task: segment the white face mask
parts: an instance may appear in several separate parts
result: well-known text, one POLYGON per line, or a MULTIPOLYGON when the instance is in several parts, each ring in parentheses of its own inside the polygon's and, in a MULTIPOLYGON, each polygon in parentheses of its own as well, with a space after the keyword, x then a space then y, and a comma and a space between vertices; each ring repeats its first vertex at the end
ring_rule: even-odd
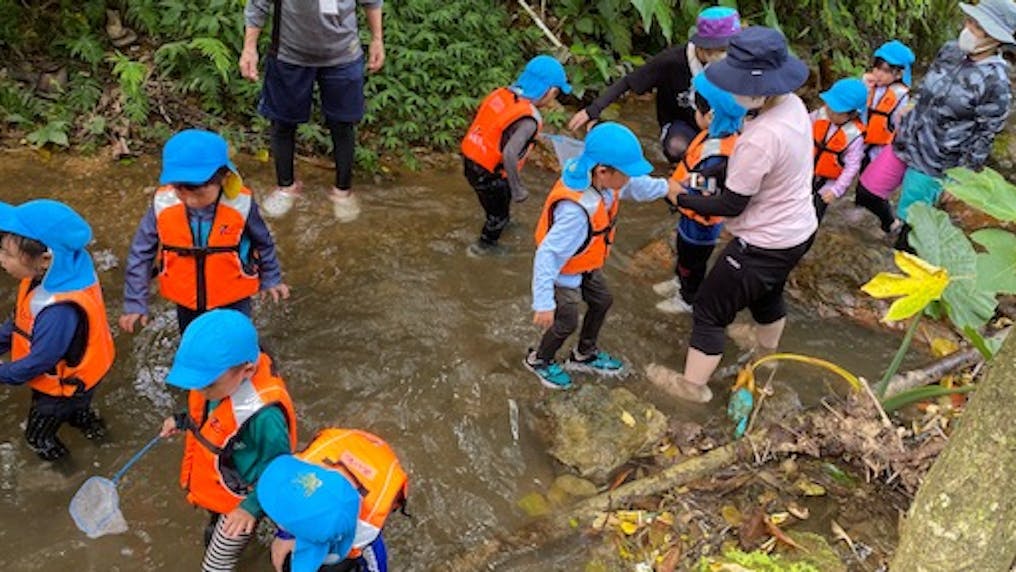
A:
POLYGON ((978 39, 966 26, 960 33, 958 39, 958 46, 964 53, 971 54, 977 49, 978 39))
POLYGON ((746 110, 750 111, 760 109, 765 104, 766 98, 765 96, 747 96, 734 94, 733 98, 737 104, 746 110))

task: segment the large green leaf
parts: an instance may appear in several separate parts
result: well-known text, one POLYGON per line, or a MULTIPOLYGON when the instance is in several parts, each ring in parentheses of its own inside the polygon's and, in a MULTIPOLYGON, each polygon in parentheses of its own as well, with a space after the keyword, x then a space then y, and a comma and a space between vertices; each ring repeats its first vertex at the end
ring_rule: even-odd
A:
POLYGON ((908 217, 913 229, 910 240, 920 257, 933 264, 946 268, 950 277, 950 282, 942 297, 942 301, 953 324, 959 329, 971 328, 979 329, 992 317, 997 303, 994 291, 986 291, 979 288, 977 278, 977 255, 970 241, 949 219, 947 214, 923 203, 918 203, 909 208, 908 217))
POLYGON ((944 190, 973 207, 993 217, 1003 221, 1016 221, 1016 187, 991 168, 986 168, 979 172, 975 172, 965 168, 956 168, 946 171, 946 179, 944 185, 944 190))
POLYGON ((978 288, 985 291, 993 291, 1005 294, 1016 294, 1016 235, 1001 229, 990 228, 974 232, 971 236, 972 240, 985 248, 988 252, 978 254, 976 263, 978 288))
POLYGON ((641 16, 643 28, 647 33, 650 29, 654 15, 661 3, 660 0, 631 0, 632 7, 633 5, 641 16))

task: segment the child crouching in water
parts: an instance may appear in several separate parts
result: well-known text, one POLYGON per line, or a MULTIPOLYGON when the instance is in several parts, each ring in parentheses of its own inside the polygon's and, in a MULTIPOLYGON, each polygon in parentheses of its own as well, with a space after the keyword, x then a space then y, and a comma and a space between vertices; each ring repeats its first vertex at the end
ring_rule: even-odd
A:
MULTIPOLYGON (((685 187, 690 194, 713 194, 722 192, 725 188, 727 162, 733 151, 746 111, 734 101, 733 96, 710 83, 701 72, 692 80, 695 91, 696 121, 702 130, 693 142, 670 178, 685 187)), ((705 277, 708 261, 718 241, 722 228, 722 217, 700 215, 689 209, 680 209, 681 215, 677 228, 675 278, 655 285, 654 291, 669 298, 655 305, 661 312, 674 314, 690 312, 699 287, 705 277)))
POLYGON ((105 434, 105 425, 91 406, 95 388, 112 366, 115 354, 101 289, 91 258, 85 248, 92 236, 90 226, 70 207, 52 200, 33 200, 17 207, 0 202, 0 267, 20 282, 13 318, 0 326, 0 355, 10 352, 12 361, 0 364, 0 384, 27 385, 33 392, 25 433, 29 445, 43 460, 52 461, 67 455, 69 451, 56 434, 64 422, 78 429, 90 440, 101 439, 105 434))
POLYGON ((166 437, 186 431, 179 485, 187 491, 187 500, 193 505, 208 510, 211 515, 202 570, 206 572, 232 571, 263 513, 255 494, 260 476, 275 457, 292 452, 296 442, 296 413, 284 382, 275 373, 270 358, 259 350, 257 333, 249 318, 236 310, 212 310, 195 319, 185 331, 166 380, 168 384, 189 390, 187 411, 165 420, 161 436, 166 437))
POLYGON ((813 126, 815 169, 813 183, 813 198, 818 221, 822 221, 828 205, 845 193, 860 173, 865 151, 864 138, 866 128, 862 117, 867 105, 867 88, 861 80, 854 78, 838 80, 829 90, 819 94, 825 105, 811 114, 813 126))

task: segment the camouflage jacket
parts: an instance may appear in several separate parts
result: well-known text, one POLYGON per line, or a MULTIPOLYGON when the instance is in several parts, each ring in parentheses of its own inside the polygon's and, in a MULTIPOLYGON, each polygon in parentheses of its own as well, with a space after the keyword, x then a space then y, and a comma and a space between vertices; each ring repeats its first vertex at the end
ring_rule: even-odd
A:
POLYGON ((918 88, 912 93, 916 104, 910 112, 904 115, 893 144, 897 154, 907 165, 932 176, 941 176, 945 170, 959 166, 980 170, 988 159, 994 138, 1005 126, 1011 105, 1011 90, 1007 74, 1008 65, 1000 56, 993 56, 975 63, 968 59, 955 42, 948 42, 940 51, 918 88))

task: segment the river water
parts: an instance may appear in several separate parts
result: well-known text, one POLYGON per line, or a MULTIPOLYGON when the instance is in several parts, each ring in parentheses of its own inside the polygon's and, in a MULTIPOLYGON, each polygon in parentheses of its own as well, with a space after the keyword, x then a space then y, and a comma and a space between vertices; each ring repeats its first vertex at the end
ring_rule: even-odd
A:
MULTIPOLYGON (((394 514, 386 531, 393 570, 425 570, 487 536, 513 530, 527 519, 515 504, 526 493, 545 490, 559 471, 526 424, 535 402, 548 394, 520 364, 524 351, 538 339, 529 308, 533 226, 553 173, 531 169, 527 176, 533 197, 514 208, 515 221, 503 239, 508 255, 479 259, 464 256, 481 223, 481 209, 458 169, 412 173, 387 184, 359 186, 364 214, 352 224, 335 224, 325 195, 330 172, 300 163, 306 193, 291 214, 272 225, 292 299, 280 306, 260 302, 254 313, 265 346, 274 354, 299 409, 301 445, 318 429, 329 425, 367 429, 389 440, 412 475, 408 518, 394 514), (509 428, 509 399, 518 402, 523 427, 517 442, 509 428)), ((71 496, 90 474, 110 475, 157 432, 163 418, 183 405, 183 395, 162 385, 178 337, 170 305, 153 302, 153 323, 135 336, 115 330, 118 361, 98 391, 96 403, 111 429, 108 442, 97 447, 66 426, 60 435, 73 452, 70 460, 51 467, 35 458, 21 438, 30 392, 17 387, 0 390, 0 570, 198 570, 205 514, 188 506, 176 482, 181 452, 180 440, 158 446, 128 474, 120 488, 121 506, 132 529, 126 534, 88 541, 74 526, 65 509, 71 496)), ((0 163, 0 200, 16 203, 43 196, 67 202, 84 215, 94 228, 96 257, 112 321, 119 315, 122 299, 122 261, 159 171, 154 159, 114 165, 102 159, 55 157, 49 160, 29 152, 7 152, 0 163)), ((673 221, 661 204, 624 205, 617 245, 606 272, 616 300, 601 338, 602 347, 623 357, 634 373, 620 382, 668 414, 701 422, 722 415, 722 399, 701 407, 677 403, 655 392, 641 374, 643 366, 657 359, 676 365, 683 355, 691 317, 658 314, 650 284, 670 276, 666 266, 650 277, 630 272, 633 253, 665 232, 673 221)), ((793 308, 784 349, 827 357, 871 379, 892 355, 896 339, 834 321, 813 318, 802 308, 793 308)), ((582 560, 582 546, 575 543, 515 569, 575 569, 582 560)), ((273 180, 270 166, 241 156, 239 163, 253 189, 266 190, 273 180)), ((271 571, 265 547, 253 546, 246 551, 242 570, 271 571)), ((12 310, 16 283, 7 275, 0 277, 0 313, 12 310)), ((816 395, 826 390, 815 383, 801 393, 816 395)), ((580 383, 603 383, 589 377, 580 383)))

